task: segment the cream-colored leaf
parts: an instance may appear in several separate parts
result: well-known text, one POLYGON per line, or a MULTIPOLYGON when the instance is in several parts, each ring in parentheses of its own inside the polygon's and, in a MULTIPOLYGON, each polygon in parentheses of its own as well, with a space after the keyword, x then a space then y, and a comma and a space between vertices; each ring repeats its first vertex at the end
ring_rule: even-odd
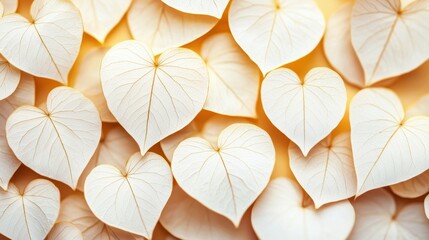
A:
POLYGON ((260 239, 280 240, 287 239, 326 239, 335 240, 346 239, 353 227, 355 219, 354 209, 348 200, 343 201, 324 206, 316 210, 313 205, 303 206, 304 199, 303 192, 299 185, 289 179, 283 178, 279 178, 272 181, 256 202, 252 211, 252 225, 260 239))
POLYGON ((208 97, 204 109, 225 115, 249 117, 256 118, 256 103, 258 98, 259 80, 259 72, 254 64, 240 48, 235 42, 232 36, 228 33, 220 33, 212 36, 203 42, 201 50, 201 56, 205 61, 208 68, 210 78, 210 82, 208 97))
POLYGON ((149 152, 143 157, 138 153, 133 154, 127 163, 125 171, 121 172, 118 168, 110 165, 101 165, 93 169, 85 181, 85 198, 92 212, 101 220, 107 224, 131 233, 137 234, 145 237, 151 239, 154 228, 159 219, 161 212, 172 192, 172 177, 169 165, 162 157, 154 153, 149 152))
POLYGON ((205 139, 196 137, 187 139, 181 142, 174 153, 172 164, 172 170, 177 182, 186 193, 210 209, 226 217, 232 221, 237 227, 244 213, 266 186, 268 182, 274 166, 275 156, 274 147, 270 137, 265 131, 254 125, 248 124, 233 124, 223 130, 218 139, 217 144, 212 144, 205 139))
POLYGON ((209 240, 216 240, 220 239, 225 240, 247 240, 256 239, 250 221, 250 217, 244 217, 242 222, 238 228, 235 228, 233 224, 224 217, 208 209, 200 203, 186 194, 180 187, 176 185, 173 190, 172 195, 163 211, 160 220, 161 224, 171 233, 181 239, 196 240, 202 239, 209 240))
POLYGON ((371 88, 362 90, 355 95, 350 105, 351 138, 353 151, 354 163, 356 171, 358 185, 357 196, 372 189, 390 185, 407 180, 421 173, 429 168, 429 117, 416 116, 408 119, 404 117, 404 111, 400 100, 395 93, 389 90, 381 88, 371 88))
POLYGON ((60 222, 56 224, 55 224, 53 228, 50 232, 46 239, 49 240, 83 240, 83 237, 80 231, 77 227, 70 223, 66 222, 60 222))
POLYGON ((383 239, 426 239, 429 234, 429 221, 425 216, 422 202, 409 203, 400 209, 397 209, 395 201, 391 194, 381 188, 367 193, 355 201, 354 206, 356 213, 356 222, 353 230, 350 236, 350 240, 355 240, 366 239, 370 240, 383 239))
MULTIPOLYGON (((16 11, 18 7, 18 0, 0 0, 0 5, 2 5, 4 9, 4 10, 3 14, 5 15, 10 14, 16 12, 16 11)), ((0 15, 1 17, 1 13, 0 15)))
POLYGON ((59 213, 60 203, 60 193, 57 187, 49 181, 42 179, 37 179, 29 183, 25 189, 18 189, 14 184, 10 183, 7 191, 0 189, 0 233, 12 239, 20 240, 31 239, 44 239, 54 225, 59 213))
POLYGON ((407 108, 406 114, 407 118, 409 118, 415 116, 420 116, 418 115, 425 116, 429 116, 429 94, 427 94, 419 99, 415 104, 408 109, 407 108))
POLYGON ((119 125, 114 127, 103 131, 104 132, 96 151, 80 177, 78 182, 77 189, 83 192, 84 188, 85 179, 94 168, 99 165, 104 164, 108 164, 114 166, 122 171, 126 170, 125 169, 127 160, 131 155, 139 150, 138 146, 129 134, 124 131, 119 125))
POLYGON ((94 153, 97 147, 101 134, 101 122, 97 111, 93 103, 76 90, 68 87, 59 87, 52 90, 48 96, 46 110, 31 106, 24 106, 19 108, 12 113, 8 119, 6 125, 7 140, 12 150, 20 161, 41 175, 46 176, 65 183, 73 189, 76 188, 79 177, 94 153))
POLYGON ((171 7, 183 12, 194 14, 208 15, 215 17, 219 19, 221 18, 225 9, 228 4, 229 0, 196 0, 198 1, 192 0, 161 0, 165 3, 171 7))
POLYGON ((35 85, 33 77, 27 74, 22 74, 20 82, 16 90, 12 95, 7 98, 0 101, 0 169, 0 187, 6 190, 9 183, 9 181, 20 165, 21 163, 15 156, 13 152, 10 148, 7 142, 6 135, 6 123, 7 119, 12 112, 19 107, 23 105, 33 105, 35 101, 35 85))
POLYGON ((171 49, 155 57, 147 46, 140 42, 132 40, 120 43, 108 51, 102 63, 101 74, 102 87, 109 108, 118 121, 136 141, 139 145, 142 154, 146 153, 154 144, 189 124, 202 109, 207 96, 209 78, 206 66, 200 56, 188 49, 176 48, 171 49))
POLYGON ((72 195, 64 199, 61 203, 61 207, 59 216, 57 222, 68 222, 76 226, 82 234, 84 240, 103 240, 108 239, 123 240, 144 240, 144 238, 115 228, 105 224, 101 221, 92 213, 87 204, 82 194, 75 194, 77 195, 72 195))
POLYGON ((289 69, 283 68, 271 72, 266 76, 262 84, 261 97, 264 110, 271 122, 284 134, 292 141, 298 145, 304 156, 320 141, 330 134, 330 133, 339 123, 343 117, 346 109, 347 95, 344 83, 339 75, 328 68, 314 68, 307 73, 303 82, 301 81, 296 73, 289 69))
POLYGON ((418 0, 401 9, 401 0, 358 0, 355 5, 352 12, 351 23, 352 44, 359 58, 364 70, 366 85, 370 85, 390 77, 401 75, 416 68, 428 59, 429 45, 429 29, 427 23, 429 20, 429 0, 418 0))
POLYGON ((294 61, 308 54, 317 46, 323 35, 325 26, 324 16, 315 3, 311 0, 233 0, 230 7, 229 14, 229 24, 232 34, 237 42, 241 47, 258 66, 264 75, 270 71, 283 65, 294 61))
POLYGON ((416 198, 425 194, 429 192, 429 169, 421 174, 406 181, 396 184, 390 186, 391 190, 397 195, 404 198, 416 198))
POLYGON ((16 89, 18 86, 20 80, 21 74, 20 70, 19 70, 12 65, 5 59, 0 55, 0 101, 6 98, 12 94, 16 89))
POLYGON ((353 160, 349 133, 343 133, 335 137, 329 136, 314 147, 305 158, 296 144, 290 143, 289 148, 290 166, 292 171, 300 184, 311 197, 315 204, 316 209, 327 203, 334 202, 352 197, 356 192, 356 177, 353 160))
POLYGON ((80 91, 93 102, 96 106, 100 114, 101 120, 104 122, 116 122, 116 120, 108 108, 105 97, 103 93, 101 85, 100 72, 102 60, 109 48, 96 48, 88 53, 82 61, 79 71, 74 84, 74 88, 80 91))
POLYGON ((102 44, 108 34, 119 22, 125 14, 130 6, 132 0, 71 0, 76 6, 80 10, 84 27, 85 32, 92 36, 102 44))
POLYGON ((427 195, 424 200, 424 208, 426 217, 429 219, 429 195, 427 195))
POLYGON ((142 41, 150 47, 155 54, 158 54, 174 47, 179 47, 192 41, 198 38, 206 33, 215 26, 218 21, 216 18, 208 16, 190 14, 182 12, 168 6, 160 0, 134 0, 127 16, 128 23, 132 36, 136 39, 142 41))
POLYGON ((363 69, 354 49, 352 44, 351 35, 351 29, 350 22, 353 4, 347 3, 329 18, 323 44, 326 57, 330 63, 344 78, 350 84, 360 87, 365 87, 365 79, 363 69))
POLYGON ((33 20, 29 20, 18 14, 10 14, 0 19, 0 53, 12 64, 18 68, 33 75, 40 77, 49 78, 67 85, 67 80, 68 74, 75 61, 79 51, 82 39, 83 31, 82 23, 79 11, 71 2, 63 0, 36 0, 32 3, 31 10, 31 15, 33 20))

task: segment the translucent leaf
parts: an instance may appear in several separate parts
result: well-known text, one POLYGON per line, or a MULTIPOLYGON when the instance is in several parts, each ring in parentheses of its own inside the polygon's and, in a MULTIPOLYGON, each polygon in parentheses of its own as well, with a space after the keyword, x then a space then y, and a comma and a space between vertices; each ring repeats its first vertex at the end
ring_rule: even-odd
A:
MULTIPOLYGON (((16 12, 16 11, 18 7, 18 0, 0 0, 0 4, 3 5, 4 9, 4 15, 9 14, 16 12)), ((0 15, 1 17, 1 13, 0 15)))
POLYGON ((72 195, 64 199, 61 203, 61 207, 59 216, 57 222, 68 222, 76 226, 82 233, 83 239, 94 240, 116 239, 133 240, 144 240, 144 238, 115 228, 108 225, 102 222, 92 213, 87 204, 82 194, 75 194, 77 195, 72 195))
POLYGON ((163 211, 160 220, 161 224, 171 233, 181 239, 196 240, 203 239, 212 240, 216 240, 220 239, 225 240, 247 240, 256 239, 250 221, 250 215, 244 217, 239 228, 235 228, 233 224, 224 217, 210 210, 203 205, 186 194, 179 186, 175 186, 172 195, 163 211))
POLYGON ((422 96, 413 106, 412 106, 406 111, 406 115, 408 118, 411 117, 421 115, 425 116, 429 116, 429 94, 422 96))
POLYGON ((0 55, 0 100, 2 100, 6 98, 12 94, 16 89, 19 83, 21 73, 20 72, 20 71, 9 63, 0 55))
POLYGON ((101 134, 101 122, 97 111, 92 102, 77 91, 68 87, 59 87, 52 90, 49 94, 47 100, 46 110, 30 106, 25 106, 18 108, 15 112, 11 114, 6 124, 7 140, 12 150, 20 161, 41 175, 46 176, 65 183, 73 189, 76 188, 79 177, 94 153, 97 147, 101 134))
POLYGON ((351 37, 351 29, 350 22, 353 4, 347 3, 329 18, 323 44, 326 57, 330 63, 344 78, 347 82, 356 86, 361 87, 365 87, 365 79, 363 69, 353 47, 351 37))
POLYGON ((364 70, 366 85, 370 85, 390 77, 401 75, 416 68, 428 59, 429 45, 429 30, 426 23, 429 22, 429 0, 417 0, 402 9, 400 0, 358 0, 353 9, 351 21, 352 44, 359 58, 364 70))
POLYGON ((264 75, 270 71, 283 65, 294 61, 308 54, 317 46, 323 35, 325 26, 324 16, 315 3, 311 0, 233 0, 230 7, 229 14, 229 24, 232 34, 237 42, 241 47, 258 66, 264 75))
POLYGON ((390 186, 392 191, 397 195, 404 198, 416 198, 425 194, 429 192, 429 171, 426 171, 421 174, 406 181, 393 185, 390 186))
POLYGON ((10 148, 7 142, 6 135, 6 123, 7 119, 12 112, 19 107, 23 105, 33 105, 35 101, 35 86, 33 77, 27 74, 22 74, 20 82, 16 90, 12 95, 7 98, 0 101, 0 169, 0 187, 6 190, 10 180, 13 175, 20 165, 21 163, 15 156, 13 152, 10 148))
POLYGON ((354 204, 356 215, 356 222, 353 230, 350 236, 350 240, 365 239, 426 239, 429 234, 429 221, 425 216, 422 202, 410 203, 397 210, 396 204, 391 194, 382 189, 379 189, 365 194, 356 200, 354 204))
POLYGON ((280 240, 285 239, 330 239, 335 240, 346 239, 353 227, 355 219, 354 209, 348 200, 343 201, 324 206, 316 210, 312 204, 307 206, 302 204, 305 202, 302 190, 298 184, 286 178, 279 178, 272 181, 256 202, 252 211, 252 224, 257 234, 260 239, 280 240))
POLYGON ((103 61, 101 71, 101 78, 103 90, 109 108, 118 121, 136 141, 139 145, 142 154, 146 153, 148 149, 161 140, 189 124, 201 110, 207 97, 209 79, 206 66, 201 58, 191 50, 185 49, 171 49, 155 57, 146 45, 137 41, 125 41, 113 47, 106 55, 103 61))
POLYGON ((127 16, 129 28, 134 39, 142 41, 150 47, 156 55, 174 47, 179 47, 196 39, 203 35, 213 28, 218 21, 216 18, 208 16, 197 15, 181 12, 167 5, 160 0, 134 0, 127 16))
POLYGON ((127 11, 132 1, 130 0, 71 0, 81 12, 85 32, 92 36, 101 43, 103 43, 108 33, 112 30, 114 26, 118 24, 127 11))
POLYGON ((328 68, 314 68, 307 73, 303 82, 301 81, 296 73, 289 69, 282 68, 271 72, 266 76, 262 84, 261 93, 261 97, 264 111, 272 123, 284 134, 292 141, 298 145, 304 156, 320 141, 330 134, 330 133, 339 123, 343 117, 346 109, 347 97, 344 83, 339 75, 328 68))
POLYGON ((270 137, 265 131, 251 124, 233 124, 223 130, 218 139, 217 144, 212 144, 205 139, 196 137, 187 139, 181 142, 173 154, 172 169, 175 179, 182 189, 189 195, 210 209, 226 217, 232 221, 237 227, 244 213, 266 186, 268 182, 274 166, 275 156, 274 147, 270 137))
POLYGON ((77 8, 70 1, 56 0, 36 0, 32 3, 31 10, 31 15, 33 20, 29 20, 18 14, 10 14, 0 19, 0 52, 9 62, 18 68, 35 76, 53 79, 61 83, 66 84, 69 71, 74 63, 78 54, 82 40, 83 30, 80 14, 77 8))
POLYGON ((93 169, 85 181, 85 198, 92 212, 100 219, 108 225, 151 239, 155 226, 159 219, 161 212, 172 192, 172 177, 169 165, 162 157, 154 153, 149 152, 143 157, 138 153, 134 154, 128 161, 125 171, 121 172, 118 168, 110 165, 101 165, 93 169))
POLYGON ((240 48, 235 42, 232 36, 228 33, 221 33, 212 36, 204 41, 201 50, 201 55, 207 65, 210 78, 210 84, 208 96, 204 109, 225 115, 249 117, 255 118, 257 116, 256 111, 256 103, 258 98, 259 80, 259 72, 254 64, 240 48))
POLYGON ((306 157, 303 156, 300 150, 295 144, 291 143, 289 147, 290 167, 298 181, 310 196, 315 203, 315 207, 318 208, 324 204, 345 199, 355 195, 356 191, 356 177, 353 160, 349 133, 343 133, 333 138, 330 136, 323 140, 312 149, 306 157))
POLYGON ((209 15, 220 19, 229 1, 230 0, 196 0, 198 1, 192 0, 161 0, 166 4, 180 11, 193 14, 209 15))
POLYGON ((60 193, 57 187, 49 181, 41 179, 37 179, 29 183, 25 189, 18 189, 14 184, 10 183, 7 191, 0 189, 0 233, 12 239, 44 239, 54 225, 59 213, 60 203, 60 193))
POLYGON ((47 240, 83 240, 83 237, 80 231, 77 227, 70 223, 66 222, 60 222, 56 224, 55 224, 53 228, 47 237, 47 240))
POLYGON ((372 189, 390 185, 407 180, 421 173, 429 168, 429 130, 429 117, 416 116, 408 119, 404 118, 404 111, 400 100, 395 93, 389 90, 381 88, 371 88, 362 90, 355 95, 350 105, 350 113, 351 135, 353 153, 358 185, 357 196, 372 189))

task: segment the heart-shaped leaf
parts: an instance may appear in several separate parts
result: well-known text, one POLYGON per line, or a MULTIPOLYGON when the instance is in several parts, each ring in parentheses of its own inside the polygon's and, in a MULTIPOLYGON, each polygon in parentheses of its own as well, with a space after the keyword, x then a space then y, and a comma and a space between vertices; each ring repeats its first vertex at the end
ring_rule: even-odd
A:
POLYGON ((261 97, 264 110, 271 122, 284 134, 292 141, 298 145, 304 156, 320 141, 327 136, 339 123, 343 117, 346 109, 347 97, 344 83, 339 75, 328 68, 314 68, 307 73, 303 82, 301 81, 296 73, 288 69, 282 68, 271 72, 267 75, 262 84, 261 93, 261 97))
POLYGON ((429 1, 425 0, 417 0, 411 3, 402 9, 400 0, 358 0, 355 5, 352 12, 351 23, 352 44, 364 69, 366 85, 370 85, 390 77, 397 76, 410 71, 416 68, 428 59, 429 47, 429 30, 426 23, 429 22, 429 1))
POLYGON ((14 110, 23 105, 33 105, 35 101, 35 85, 33 77, 27 74, 22 74, 20 82, 16 90, 12 95, 5 99, 0 101, 0 160, 0 187, 6 190, 10 180, 13 175, 20 165, 21 163, 15 156, 13 152, 10 148, 7 142, 6 135, 6 122, 9 116, 14 110))
POLYGON ((423 204, 422 202, 416 202, 407 204, 399 209, 397 209, 395 201, 391 194, 381 188, 380 189, 366 193, 355 201, 354 206, 356 213, 356 222, 349 239, 353 240, 368 239, 426 239, 429 234, 429 221, 425 216, 423 204))
POLYGON ((25 106, 18 108, 15 112, 11 114, 6 124, 7 139, 11 148, 20 161, 38 173, 43 175, 65 183, 75 190, 80 175, 88 163, 98 144, 101 134, 101 122, 97 111, 92 102, 74 89, 67 87, 59 87, 52 90, 48 96, 46 109, 41 109, 31 106, 25 106))
POLYGON ((49 181, 41 179, 31 181, 26 187, 25 190, 19 189, 12 183, 9 186, 7 191, 0 189, 0 233, 11 239, 44 239, 54 225, 59 213, 60 203, 60 193, 56 186, 49 181))
POLYGON ((396 184, 390 186, 391 190, 397 195, 404 198, 416 198, 425 194, 429 192, 429 169, 421 174, 415 177, 403 182, 396 184))
POLYGON ((329 18, 323 43, 325 55, 330 63, 344 78, 347 82, 356 86, 361 87, 365 87, 365 79, 363 69, 352 44, 351 35, 351 29, 350 22, 353 4, 351 3, 347 3, 329 18))
POLYGON ((31 15, 33 20, 30 21, 18 14, 10 14, 0 19, 0 53, 12 64, 18 68, 35 76, 53 79, 61 83, 66 84, 69 71, 74 63, 79 51, 83 33, 82 21, 78 10, 70 1, 56 0, 34 0, 31 7, 31 15))
POLYGON ((0 0, 0 5, 2 5, 4 9, 4 15, 9 14, 16 12, 16 11, 18 7, 18 0, 0 0))
POLYGON ((18 86, 20 80, 21 74, 21 72, 0 55, 0 100, 2 100, 6 98, 12 94, 16 89, 18 86))
POLYGON ((109 108, 118 121, 136 141, 139 145, 142 154, 146 153, 152 146, 164 138, 186 126, 201 110, 207 97, 208 85, 208 76, 207 69, 202 59, 193 51, 185 49, 171 49, 155 57, 146 45, 137 41, 126 41, 114 46, 106 55, 101 66, 101 78, 103 91, 106 97, 109 108))
POLYGON ((324 16, 312 0, 233 0, 230 7, 229 14, 229 24, 232 34, 237 42, 241 47, 258 66, 264 75, 270 71, 283 65, 294 61, 308 54, 317 46, 323 35, 325 26, 324 16))
POLYGON ((66 222, 60 222, 56 224, 55 224, 53 228, 50 232, 46 239, 49 240, 83 240, 83 237, 79 229, 74 225, 70 223, 66 222))
POLYGON ((76 194, 66 197, 61 203, 61 207, 59 216, 57 222, 67 222, 72 224, 76 226, 80 231, 82 233, 83 239, 97 239, 101 240, 108 239, 140 240, 144 240, 144 238, 115 228, 105 224, 101 221, 92 213, 87 204, 82 194, 76 194))
POLYGON ((303 206, 304 199, 303 192, 297 183, 285 178, 279 178, 272 181, 255 204, 252 211, 252 225, 260 239, 280 240, 285 239, 346 239, 353 227, 355 219, 354 209, 348 200, 335 203, 328 205, 316 210, 312 205, 307 206, 303 206))
POLYGON ((228 33, 221 33, 212 36, 203 42, 201 50, 201 56, 205 61, 207 65, 210 78, 210 85, 207 100, 205 104, 204 109, 212 111, 220 114, 233 116, 256 117, 256 103, 258 98, 259 78, 259 72, 254 64, 245 54, 235 42, 232 36, 228 33))
POLYGON ((160 0, 134 0, 127 16, 128 23, 132 36, 136 39, 142 41, 150 47, 156 55, 174 47, 179 47, 196 39, 208 32, 219 21, 216 18, 208 16, 190 14, 182 12, 168 6, 160 0))
POLYGON ((191 0, 161 0, 166 4, 180 11, 188 13, 195 14, 207 15, 215 17, 219 19, 221 18, 225 9, 228 4, 229 0, 201 0, 197 1, 191 0))
POLYGON ((204 139, 196 137, 187 139, 181 142, 174 152, 172 164, 172 170, 177 182, 186 193, 206 206, 210 209, 226 217, 232 221, 237 227, 244 213, 266 186, 273 170, 275 158, 275 153, 273 144, 270 137, 265 131, 254 125, 248 124, 233 124, 223 130, 218 139, 217 144, 212 144, 204 139))
POLYGON ((108 108, 105 97, 102 90, 101 84, 100 73, 102 60, 109 48, 97 48, 90 51, 81 62, 78 74, 74 83, 74 88, 80 91, 93 102, 96 106, 100 114, 101 120, 104 122, 116 122, 115 116, 113 116, 108 108))
POLYGON ((114 166, 124 172, 126 165, 126 160, 133 154, 139 150, 137 145, 130 135, 125 132, 120 126, 116 126, 109 129, 103 129, 103 135, 97 148, 93 156, 81 175, 78 182, 77 189, 83 192, 84 190, 84 184, 86 178, 92 170, 94 168, 99 165, 104 164, 108 164, 114 166))
POLYGON ((80 10, 84 27, 85 32, 92 36, 101 43, 103 43, 108 33, 112 30, 114 26, 118 24, 121 19, 127 11, 132 1, 130 0, 71 0, 76 6, 80 10))
POLYGON ((211 239, 234 240, 238 239, 243 240, 247 240, 256 239, 250 221, 250 213, 244 216, 239 228, 235 228, 233 224, 224 217, 208 209, 200 203, 186 194, 178 185, 173 188, 173 193, 164 209, 160 219, 161 224, 171 233, 181 239, 195 240, 204 239, 211 239))
POLYGON ((291 143, 289 147, 290 167, 298 181, 311 197, 315 204, 316 209, 325 204, 349 198, 356 194, 356 177, 353 160, 349 133, 343 133, 333 138, 329 136, 313 148, 305 158, 300 150, 295 144, 291 143))
POLYGON ((94 168, 88 176, 85 182, 85 198, 92 212, 100 219, 107 224, 132 233, 151 239, 153 231, 157 222, 166 203, 172 192, 172 177, 169 165, 162 157, 154 153, 148 152, 143 158, 139 153, 135 153, 129 160, 123 173, 118 169, 110 165, 102 165, 94 168))
POLYGON ((381 88, 375 88, 371 89, 364 89, 355 95, 350 105, 350 113, 351 135, 354 161, 357 177, 357 196, 369 190, 390 185, 407 180, 421 173, 429 168, 429 130, 429 117, 416 116, 408 119, 404 118, 404 111, 400 100, 395 93, 389 90, 381 88))

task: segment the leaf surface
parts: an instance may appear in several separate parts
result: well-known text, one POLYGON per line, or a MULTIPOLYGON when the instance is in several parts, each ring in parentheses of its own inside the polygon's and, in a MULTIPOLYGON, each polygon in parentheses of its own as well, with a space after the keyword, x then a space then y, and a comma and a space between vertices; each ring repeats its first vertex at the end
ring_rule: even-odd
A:
POLYGON ((52 229, 47 237, 47 240, 83 240, 83 237, 80 231, 77 227, 70 223, 66 222, 59 222, 54 225, 53 229, 52 229))
POLYGON ((198 1, 192 0, 161 0, 166 4, 180 11, 193 14, 209 15, 220 19, 225 9, 228 4, 229 0, 196 0, 198 1))
POLYGON ((16 68, 0 55, 0 101, 6 98, 12 94, 16 89, 18 86, 20 80, 21 74, 20 70, 16 68))

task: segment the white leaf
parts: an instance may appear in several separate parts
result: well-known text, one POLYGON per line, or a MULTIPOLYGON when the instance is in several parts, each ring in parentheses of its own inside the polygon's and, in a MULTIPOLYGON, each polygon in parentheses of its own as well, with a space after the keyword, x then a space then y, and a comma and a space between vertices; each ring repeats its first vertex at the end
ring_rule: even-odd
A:
POLYGON ((165 3, 171 7, 183 12, 194 14, 208 15, 215 17, 219 19, 221 18, 225 9, 228 4, 229 0, 196 0, 198 1, 192 0, 161 0, 165 3))
POLYGON ((406 117, 409 118, 415 116, 421 115, 425 116, 429 116, 429 94, 427 94, 419 99, 415 104, 408 109, 407 109, 406 113, 406 117))
POLYGON ((424 204, 425 214, 428 219, 429 219, 429 195, 427 195, 424 200, 424 204))
POLYGON ((230 7, 229 14, 229 24, 232 34, 237 42, 241 47, 258 66, 264 75, 270 71, 283 65, 294 61, 308 54, 317 46, 323 35, 325 26, 324 16, 315 3, 311 0, 233 0, 230 7))
POLYGON ((416 198, 425 194, 429 192, 429 169, 421 174, 406 181, 396 184, 390 186, 391 190, 397 195, 404 198, 416 198))
POLYGON ((207 69, 202 59, 193 51, 186 49, 171 49, 154 58, 150 49, 143 43, 136 41, 125 41, 113 47, 106 55, 102 63, 101 74, 102 88, 107 100, 108 107, 119 122, 136 141, 139 145, 142 154, 146 153, 148 149, 161 140, 189 124, 201 110, 207 97, 208 85, 208 76, 207 69))
POLYGON ((134 39, 142 41, 150 47, 156 55, 170 48, 179 47, 196 39, 203 35, 213 28, 218 21, 216 18, 208 16, 190 14, 181 12, 167 5, 160 0, 134 0, 127 16, 128 24, 132 35, 134 39))
POLYGON ((92 170, 94 168, 99 165, 103 164, 107 164, 112 165, 121 170, 125 170, 127 158, 139 150, 137 145, 133 139, 119 126, 116 126, 110 129, 104 129, 104 132, 96 151, 95 152, 90 161, 82 173, 79 179, 77 187, 80 191, 84 192, 84 184, 86 178, 92 170))
POLYGON ((41 179, 31 181, 26 187, 25 190, 19 189, 13 184, 11 182, 7 191, 0 189, 0 233, 9 238, 18 240, 33 239, 44 239, 52 228, 58 216, 60 205, 60 193, 57 187, 49 181, 41 179))
POLYGON ((221 33, 212 36, 203 42, 201 50, 201 56, 205 61, 208 68, 210 79, 210 84, 208 96, 204 109, 225 115, 249 117, 256 118, 256 103, 258 98, 259 78, 259 72, 254 64, 240 48, 235 42, 232 36, 228 33, 221 33))
POLYGON ((353 4, 347 3, 329 18, 323 44, 325 54, 329 62, 344 78, 349 83, 359 87, 365 87, 365 81, 363 69, 354 49, 352 44, 351 35, 351 29, 350 22, 353 4))
POLYGON ((397 210, 395 201, 391 194, 382 189, 380 189, 367 193, 355 201, 354 206, 356 213, 356 222, 353 230, 350 236, 350 240, 355 240, 366 239, 370 240, 383 239, 426 239, 429 234, 429 221, 425 216, 422 202, 410 203, 397 210))
POLYGON ((83 33, 83 29, 80 14, 78 10, 71 2, 62 0, 36 0, 32 3, 31 10, 31 15, 34 20, 30 21, 18 14, 10 14, 0 19, 0 53, 12 64, 18 68, 35 76, 53 79, 66 85, 68 74, 78 55, 83 33))
POLYGON ((330 239, 335 240, 346 239, 352 229, 355 219, 354 209, 348 200, 335 203, 328 205, 316 210, 312 205, 307 206, 303 206, 303 192, 297 183, 285 178, 279 178, 272 181, 256 202, 252 211, 252 224, 257 234, 260 239, 280 240, 287 239, 330 239))
POLYGON ((18 108, 15 112, 11 114, 6 124, 7 139, 11 148, 20 161, 41 175, 46 176, 65 183, 75 190, 80 175, 88 163, 91 157, 95 151, 101 135, 101 122, 97 111, 92 102, 74 89, 67 87, 59 87, 52 90, 48 96, 46 110, 30 106, 25 106, 18 108))
POLYGON ((21 72, 0 55, 0 100, 2 100, 6 98, 12 94, 16 89, 18 85, 20 80, 21 72))
POLYGON ((79 71, 74 84, 74 88, 80 91, 93 102, 96 106, 100 114, 101 120, 104 122, 116 122, 116 120, 108 108, 105 97, 102 91, 100 75, 101 66, 102 60, 109 48, 96 48, 88 53, 82 61, 80 65, 79 71))
POLYGON ((303 82, 301 81, 296 73, 289 69, 282 68, 271 72, 266 76, 262 84, 261 97, 264 110, 271 122, 284 134, 292 141, 298 145, 304 156, 320 141, 328 135, 339 123, 343 117, 345 112, 347 99, 345 86, 340 76, 335 72, 327 68, 314 68, 307 73, 303 82))
POLYGON ((274 146, 269 136, 265 131, 254 125, 248 124, 233 124, 223 130, 219 136, 217 144, 212 144, 206 140, 201 138, 189 138, 181 142, 174 153, 172 164, 172 171, 177 182, 186 193, 210 209, 226 217, 232 221, 237 227, 244 213, 266 186, 273 170, 275 158, 274 146))
MULTIPOLYGON (((4 9, 4 15, 10 14, 16 12, 16 11, 18 7, 18 0, 0 0, 0 5, 3 5, 4 9)), ((0 15, 1 17, 1 13, 0 15)))
POLYGON ((10 179, 18 168, 21 163, 15 156, 13 152, 10 148, 7 142, 6 135, 6 123, 7 119, 12 112, 19 107, 23 105, 33 105, 35 101, 35 85, 33 77, 29 75, 24 73, 21 77, 22 78, 16 90, 12 95, 5 99, 0 101, 0 160, 0 187, 6 190, 10 179))
POLYGON ((220 239, 225 240, 245 240, 256 239, 251 226, 249 213, 243 219, 239 228, 235 228, 233 224, 224 217, 210 210, 186 194, 179 186, 175 186, 172 195, 163 211, 160 220, 161 224, 171 233, 181 239, 196 240, 202 239, 209 240, 216 240, 220 239))
POLYGON ((352 149, 351 150, 350 136, 347 132, 333 138, 329 136, 313 148, 309 153, 307 157, 303 156, 300 150, 295 144, 291 143, 289 146, 290 167, 298 181, 315 202, 315 207, 318 208, 324 204, 341 200, 346 199, 352 196, 356 193, 356 176, 353 164, 352 149))
POLYGON ((60 222, 56 224, 55 224, 53 228, 47 237, 47 240, 83 240, 83 237, 80 231, 77 227, 70 223, 66 222, 60 222))
POLYGON ((128 161, 125 171, 122 172, 118 169, 110 165, 102 165, 94 168, 85 181, 85 198, 90 208, 95 215, 105 223, 131 233, 137 234, 145 237, 151 239, 154 228, 159 219, 161 212, 172 192, 172 177, 169 165, 162 157, 154 153, 149 152, 143 157, 138 153, 134 154, 128 161))
POLYGON ((351 134, 354 162, 358 185, 357 196, 369 190, 398 183, 409 179, 421 173, 429 168, 429 130, 429 117, 422 117, 418 116, 407 119, 404 118, 404 111, 400 100, 392 91, 381 88, 363 89, 355 95, 350 105, 350 114, 351 134))
POLYGON ((81 14, 85 32, 94 37, 98 42, 103 43, 105 39, 108 34, 120 21, 127 11, 132 1, 130 0, 71 0, 76 6, 80 11, 81 14))
POLYGON ((76 195, 72 195, 64 199, 61 203, 61 207, 59 216, 57 222, 68 222, 76 226, 82 233, 83 239, 94 240, 116 239, 133 240, 144 240, 144 238, 109 226, 102 222, 92 213, 84 199, 83 195, 80 194, 76 195))
POLYGON ((365 75, 365 81, 366 85, 370 85, 387 78, 400 75, 410 71, 416 68, 428 59, 429 45, 429 29, 427 23, 429 20, 429 0, 417 0, 402 9, 400 0, 358 0, 355 5, 352 12, 351 25, 352 43, 363 67, 365 75))

